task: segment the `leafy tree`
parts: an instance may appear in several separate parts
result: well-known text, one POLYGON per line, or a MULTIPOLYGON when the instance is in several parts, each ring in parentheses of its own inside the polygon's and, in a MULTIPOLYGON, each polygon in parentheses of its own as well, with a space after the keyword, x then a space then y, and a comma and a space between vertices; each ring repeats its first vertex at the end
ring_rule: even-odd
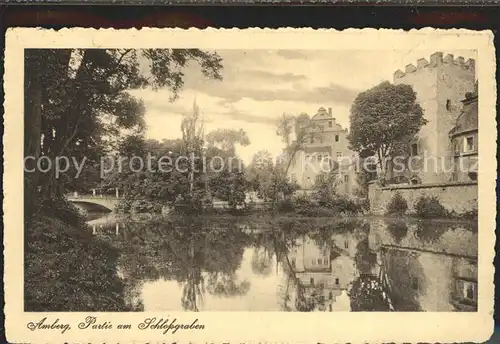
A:
POLYGON ((333 205, 333 201, 337 196, 336 186, 338 183, 337 175, 328 173, 322 173, 317 176, 314 186, 313 184, 313 193, 312 198, 321 206, 329 207, 333 205))
POLYGON ((351 108, 350 123, 350 131, 348 138, 350 144, 349 148, 359 153, 369 151, 376 156, 378 166, 382 172, 384 179, 390 161, 398 155, 408 149, 406 144, 418 133, 421 127, 427 123, 421 107, 417 102, 415 93, 410 85, 401 84, 395 85, 388 82, 384 82, 362 93, 357 96, 351 108))
POLYGON ((259 196, 265 199, 269 199, 272 197, 271 190, 273 184, 272 180, 274 173, 274 163, 272 155, 267 150, 263 150, 255 153, 250 163, 247 170, 247 178, 251 189, 259 194, 259 196))
MULTIPOLYGON (((135 204, 140 205, 136 202, 151 203, 144 210, 152 209, 161 210, 161 204, 174 203, 178 198, 189 194, 190 187, 188 173, 175 169, 174 163, 182 154, 183 141, 174 141, 165 140, 161 142, 153 140, 144 140, 130 135, 120 146, 120 150, 115 158, 114 166, 106 166, 112 171, 106 175, 101 185, 102 190, 118 188, 123 191, 125 198, 122 202, 123 210, 127 210, 135 204), (142 159, 144 166, 141 168, 139 159, 133 159, 134 156, 142 159)), ((195 191, 203 190, 204 186, 199 179, 195 179, 195 191)), ((182 169, 188 167, 183 165, 182 169)))
POLYGON ((368 196, 369 182, 376 179, 377 163, 370 159, 372 157, 365 158, 360 156, 358 158, 359 168, 356 172, 356 179, 358 187, 355 192, 359 197, 363 198, 367 198, 368 196))
POLYGON ((248 188, 244 173, 242 171, 234 170, 231 172, 227 171, 223 171, 214 175, 210 180, 210 189, 215 197, 223 201, 227 201, 230 207, 234 209, 244 206, 245 203, 246 193, 245 193, 248 188))
POLYGON ((284 113, 278 122, 277 131, 277 135, 281 137, 285 147, 284 151, 274 170, 273 177, 272 194, 273 210, 280 195, 290 195, 300 187, 296 183, 289 181, 288 172, 295 159, 296 154, 303 149, 306 142, 320 134, 323 129, 310 120, 309 116, 303 113, 297 117, 284 113), (295 137, 292 141, 292 133, 295 133, 295 137), (293 190, 290 194, 290 186, 293 190), (283 190, 284 187, 289 190, 283 190))
POLYGON ((437 197, 425 197, 421 196, 418 200, 415 206, 416 213, 417 217, 426 218, 444 218, 448 216, 448 212, 440 202, 437 197))
POLYGON ((278 123, 277 127, 276 134, 281 137, 283 142, 286 146, 287 147, 291 145, 292 141, 292 134, 294 130, 295 118, 294 116, 289 114, 283 113, 283 114, 279 120, 278 123))
POLYGON ((406 199, 398 192, 396 192, 391 199, 387 205, 387 207, 386 211, 387 215, 396 215, 401 216, 405 215, 405 214, 408 209, 408 205, 406 199))
POLYGON ((209 133, 204 137, 207 144, 205 151, 205 157, 208 164, 211 168, 206 173, 206 177, 208 181, 210 195, 224 201, 228 201, 231 208, 243 207, 246 196, 245 192, 248 190, 248 184, 245 175, 244 166, 242 161, 236 154, 236 145, 246 146, 251 144, 247 134, 243 129, 236 130, 219 128, 209 133))

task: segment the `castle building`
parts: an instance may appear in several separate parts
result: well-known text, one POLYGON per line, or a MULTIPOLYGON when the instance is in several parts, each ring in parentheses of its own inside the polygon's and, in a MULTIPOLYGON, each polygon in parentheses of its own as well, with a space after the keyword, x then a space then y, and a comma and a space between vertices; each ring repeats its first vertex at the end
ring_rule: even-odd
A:
POLYGON ((475 80, 475 60, 469 59, 466 63, 463 57, 454 58, 450 53, 444 57, 442 52, 436 52, 430 56, 429 62, 424 58, 419 59, 416 66, 412 64, 406 66, 405 71, 397 70, 394 74, 394 84, 410 84, 416 93, 418 102, 422 107, 428 123, 422 127, 409 148, 412 156, 418 156, 427 162, 424 168, 418 170, 416 178, 422 183, 437 183, 451 181, 452 173, 448 171, 453 159, 453 153, 450 148, 450 141, 449 132, 455 125, 461 111, 462 103, 466 93, 474 90, 475 80))
POLYGON ((297 182, 303 192, 309 192, 314 185, 319 175, 326 173, 335 169, 337 172, 337 178, 336 183, 338 192, 343 193, 351 193, 354 189, 356 180, 355 167, 355 153, 349 150, 347 136, 349 131, 338 124, 332 114, 331 108, 327 110, 321 107, 311 119, 309 127, 304 129, 311 135, 306 135, 306 140, 303 144, 303 149, 296 153, 288 172, 290 178, 297 182), (338 162, 338 169, 332 167, 334 162, 338 162))
POLYGON ((463 107, 461 112, 457 119, 456 124, 449 133, 451 141, 452 149, 454 155, 452 180, 463 182, 477 180, 478 148, 478 97, 477 92, 472 93, 468 93, 463 101, 463 107))
POLYGON ((397 311, 427 311, 431 312, 450 311, 477 311, 478 297, 478 268, 477 259, 478 251, 477 246, 471 243, 477 242, 478 238, 477 232, 472 231, 472 225, 464 224, 457 227, 444 223, 413 223, 408 225, 405 234, 398 238, 391 228, 391 224, 383 220, 373 220, 371 224, 371 229, 369 239, 369 248, 381 253, 381 259, 382 271, 386 274, 390 287, 390 296, 397 311), (424 235, 430 235, 432 239, 428 238, 424 240, 424 235))
POLYGON ((326 245, 322 247, 309 237, 305 236, 298 241, 298 245, 294 247, 290 253, 289 259, 292 265, 292 269, 301 285, 304 289, 307 297, 314 297, 318 300, 317 311, 331 312, 343 307, 340 301, 343 297, 343 292, 347 291, 350 284, 358 276, 353 253, 356 249, 356 242, 353 235, 345 234, 338 234, 332 237, 335 243, 335 247, 330 247, 326 245))

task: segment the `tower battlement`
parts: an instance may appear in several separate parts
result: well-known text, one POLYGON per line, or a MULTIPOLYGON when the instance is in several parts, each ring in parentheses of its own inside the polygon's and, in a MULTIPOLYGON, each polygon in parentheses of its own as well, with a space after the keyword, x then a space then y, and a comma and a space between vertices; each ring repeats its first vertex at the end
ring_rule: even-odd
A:
POLYGON ((416 66, 413 64, 408 64, 403 71, 399 69, 394 72, 394 80, 399 79, 404 77, 408 74, 414 73, 420 70, 428 68, 436 68, 442 65, 453 65, 463 69, 464 70, 469 70, 473 74, 475 74, 475 59, 468 59, 467 61, 462 57, 460 56, 456 58, 451 54, 447 54, 444 58, 442 52, 436 52, 430 56, 429 62, 426 58, 421 58, 417 61, 416 66))

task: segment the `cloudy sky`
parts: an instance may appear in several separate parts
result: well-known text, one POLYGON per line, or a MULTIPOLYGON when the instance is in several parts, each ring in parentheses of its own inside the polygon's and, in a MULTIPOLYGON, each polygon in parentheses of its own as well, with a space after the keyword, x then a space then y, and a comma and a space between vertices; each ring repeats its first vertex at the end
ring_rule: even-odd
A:
MULTIPOLYGON (((303 112, 314 115, 319 107, 332 108, 333 115, 343 127, 348 127, 350 106, 358 93, 372 87, 385 80, 392 81, 393 71, 403 68, 410 63, 416 64, 417 59, 424 57, 428 60, 433 51, 416 50, 412 51, 344 51, 324 50, 320 51, 306 50, 253 50, 249 51, 235 50, 223 50, 218 52, 223 59, 223 81, 207 80, 202 76, 198 66, 193 63, 185 71, 185 86, 180 94, 180 98, 172 103, 168 101, 170 93, 166 90, 153 91, 149 89, 134 91, 134 95, 143 99, 146 106, 147 137, 160 140, 164 138, 171 139, 180 137, 180 127, 182 116, 191 110, 195 99, 205 120, 206 132, 219 128, 245 129, 252 143, 246 147, 238 147, 238 154, 248 163, 255 152, 265 149, 277 155, 283 147, 280 139, 276 134, 276 121, 283 113, 298 114, 303 112)), ((443 54, 450 53, 467 58, 475 58, 474 51, 447 51, 443 54)))

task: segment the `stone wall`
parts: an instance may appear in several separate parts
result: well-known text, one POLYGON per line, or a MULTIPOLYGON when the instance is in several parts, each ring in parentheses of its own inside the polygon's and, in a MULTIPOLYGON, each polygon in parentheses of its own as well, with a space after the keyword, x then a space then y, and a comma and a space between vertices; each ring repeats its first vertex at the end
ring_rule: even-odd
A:
POLYGON ((399 192, 408 204, 408 212, 412 214, 415 210, 414 208, 420 197, 437 197, 442 205, 449 211, 453 211, 458 214, 462 214, 477 209, 478 187, 476 182, 450 182, 449 183, 408 185, 393 185, 385 187, 380 187, 375 183, 369 184, 369 193, 370 209, 373 215, 384 215, 388 204, 396 192, 399 192))

